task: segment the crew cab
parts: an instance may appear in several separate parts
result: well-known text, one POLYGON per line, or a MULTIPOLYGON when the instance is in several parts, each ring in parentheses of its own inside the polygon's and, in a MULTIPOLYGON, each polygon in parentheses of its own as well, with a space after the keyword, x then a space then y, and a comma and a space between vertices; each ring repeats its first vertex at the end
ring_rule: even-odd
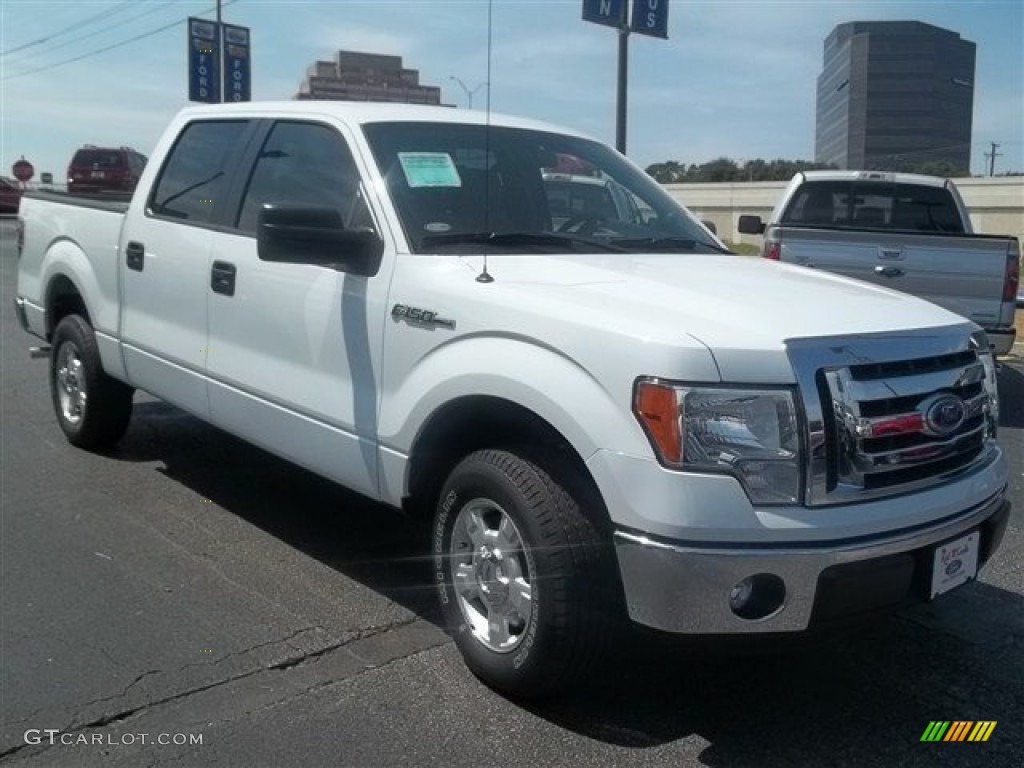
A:
POLYGON ((432 107, 299 101, 189 107, 172 120, 128 205, 30 192, 22 203, 17 308, 21 323, 49 353, 49 379, 56 420, 71 444, 109 450, 128 429, 134 390, 143 390, 355 491, 433 521, 425 552, 447 627, 472 671, 493 687, 516 696, 547 696, 599 671, 626 620, 669 632, 701 635, 795 633, 941 595, 973 579, 998 546, 1008 517, 1006 460, 997 440, 998 400, 993 357, 982 330, 965 318, 918 299, 827 273, 736 256, 640 169, 610 148, 577 132, 525 119, 432 107), (630 201, 629 206, 566 220, 545 188, 563 157, 630 201))
POLYGON ((826 270, 920 296, 983 326, 998 356, 1008 353, 1012 347, 1016 332, 1014 326, 1015 300, 1019 285, 1020 251, 1017 237, 974 234, 968 213, 953 180, 920 175, 874 171, 812 171, 796 173, 766 223, 756 216, 740 216, 738 231, 748 234, 764 234, 762 257, 826 270))

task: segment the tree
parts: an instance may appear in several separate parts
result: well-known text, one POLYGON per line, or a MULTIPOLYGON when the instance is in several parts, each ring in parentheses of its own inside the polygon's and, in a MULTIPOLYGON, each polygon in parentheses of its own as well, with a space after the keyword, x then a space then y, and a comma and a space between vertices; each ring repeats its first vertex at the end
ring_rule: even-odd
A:
POLYGON ((720 157, 699 165, 693 164, 686 166, 676 160, 652 164, 646 168, 647 173, 660 183, 676 183, 754 181, 768 181, 789 180, 798 171, 835 168, 835 166, 801 160, 792 161, 779 158, 774 160, 753 159, 745 162, 742 166, 735 160, 725 157, 720 157))

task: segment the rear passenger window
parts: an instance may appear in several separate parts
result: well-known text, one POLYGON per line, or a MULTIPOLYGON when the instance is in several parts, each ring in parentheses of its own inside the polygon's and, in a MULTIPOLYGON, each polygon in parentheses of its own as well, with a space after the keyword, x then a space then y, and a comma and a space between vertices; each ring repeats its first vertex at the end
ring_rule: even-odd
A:
POLYGON ((191 223, 204 224, 211 221, 215 205, 225 190, 225 169, 234 150, 239 146, 241 138, 248 126, 248 121, 211 121, 193 123, 185 128, 172 149, 156 183, 149 202, 151 214, 185 220, 191 223))

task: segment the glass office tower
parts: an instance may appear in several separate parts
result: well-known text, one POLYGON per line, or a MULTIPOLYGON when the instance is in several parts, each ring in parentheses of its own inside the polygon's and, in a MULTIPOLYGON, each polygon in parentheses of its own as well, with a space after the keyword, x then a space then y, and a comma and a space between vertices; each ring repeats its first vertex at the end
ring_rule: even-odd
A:
POLYGON ((973 104, 976 46, 954 32, 920 22, 852 22, 838 25, 825 40, 823 69, 817 81, 816 134, 815 160, 842 168, 896 170, 931 163, 945 162, 965 171, 969 170, 973 104))

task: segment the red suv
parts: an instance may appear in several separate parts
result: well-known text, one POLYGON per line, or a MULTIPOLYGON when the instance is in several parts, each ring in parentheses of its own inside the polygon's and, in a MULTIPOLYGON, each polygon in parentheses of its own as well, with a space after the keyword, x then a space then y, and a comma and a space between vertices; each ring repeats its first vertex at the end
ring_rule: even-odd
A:
POLYGON ((22 189, 16 181, 4 177, 0 177, 0 214, 17 214, 22 194, 22 189))
POLYGON ((148 160, 145 156, 128 147, 112 148, 103 148, 87 145, 76 152, 68 168, 67 177, 68 192, 73 194, 132 193, 148 160))

